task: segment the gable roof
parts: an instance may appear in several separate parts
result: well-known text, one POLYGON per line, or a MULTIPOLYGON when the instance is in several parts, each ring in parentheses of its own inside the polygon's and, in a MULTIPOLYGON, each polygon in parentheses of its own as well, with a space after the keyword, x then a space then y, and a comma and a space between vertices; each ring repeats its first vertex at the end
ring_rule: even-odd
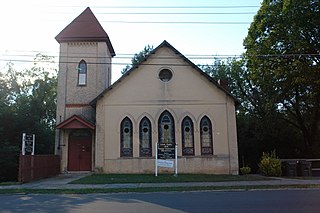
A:
POLYGON ((55 127, 58 129, 89 129, 93 130, 95 129, 95 125, 91 123, 85 119, 79 116, 75 115, 72 116, 55 127))
POLYGON ((58 34, 55 38, 59 43, 63 42, 78 41, 99 41, 106 42, 110 52, 112 56, 115 56, 115 53, 113 47, 109 38, 107 34, 93 13, 89 7, 88 7, 77 17, 58 34))
POLYGON ((90 102, 90 105, 95 106, 97 101, 101 98, 107 93, 111 90, 124 79, 137 69, 138 67, 152 55, 156 53, 159 49, 163 47, 167 47, 172 50, 175 54, 179 56, 185 61, 193 68, 206 78, 209 81, 213 84, 219 89, 229 96, 234 100, 237 105, 241 102, 235 97, 227 90, 211 77, 192 62, 186 57, 165 40, 161 43, 161 44, 148 54, 144 61, 141 61, 141 62, 134 66, 124 74, 114 83, 107 88, 94 99, 90 102))

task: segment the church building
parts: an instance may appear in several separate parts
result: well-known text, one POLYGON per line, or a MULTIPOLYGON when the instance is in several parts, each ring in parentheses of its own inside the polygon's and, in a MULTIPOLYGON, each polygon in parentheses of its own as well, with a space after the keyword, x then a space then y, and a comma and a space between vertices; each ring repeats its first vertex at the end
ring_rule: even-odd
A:
MULTIPOLYGON (((112 59, 115 53, 110 39, 90 8, 86 9, 55 37, 60 46, 57 98, 56 154, 61 155, 61 171, 93 171, 105 173, 153 173, 155 169, 156 145, 177 146, 178 173, 229 174, 238 174, 238 155, 235 108, 238 102, 225 88, 205 73, 165 40, 151 52, 144 61, 133 67, 112 85, 111 76, 112 59)), ((172 172, 171 168, 161 168, 159 172, 172 172)))

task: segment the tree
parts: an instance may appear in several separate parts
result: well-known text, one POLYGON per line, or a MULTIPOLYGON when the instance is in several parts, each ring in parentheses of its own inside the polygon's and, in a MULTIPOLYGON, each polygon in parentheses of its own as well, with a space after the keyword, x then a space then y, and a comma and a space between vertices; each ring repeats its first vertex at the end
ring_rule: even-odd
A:
POLYGON ((264 0, 249 29, 248 34, 244 41, 246 65, 249 72, 250 79, 256 85, 263 97, 266 103, 264 105, 266 112, 276 112, 276 117, 297 128, 303 136, 305 157, 320 156, 320 66, 320 31, 319 27, 320 19, 320 7, 319 0, 264 0))
POLYGON ((269 152, 275 149, 281 158, 293 158, 302 157, 298 150, 299 150, 301 138, 298 132, 293 128, 282 120, 278 120, 278 112, 271 110, 269 106, 270 104, 264 97, 265 95, 259 86, 254 83, 250 78, 250 70, 247 69, 245 59, 232 59, 230 58, 226 60, 216 59, 213 64, 200 67, 215 80, 222 79, 227 80, 230 92, 238 99, 240 100, 240 105, 237 106, 237 125, 239 153, 239 161, 242 166, 249 165, 255 173, 258 169, 258 163, 263 152, 269 152))
POLYGON ((123 74, 124 74, 128 71, 133 67, 146 59, 146 58, 152 51, 154 49, 153 46, 152 46, 146 45, 148 46, 145 46, 143 50, 138 53, 137 52, 131 60, 131 65, 127 65, 121 72, 123 74))
POLYGON ((18 172, 18 158, 21 147, 21 134, 24 132, 36 134, 36 154, 53 154, 54 150, 55 117, 56 101, 56 91, 57 81, 56 76, 57 72, 55 68, 52 68, 52 58, 41 55, 37 55, 34 65, 31 69, 20 71, 15 70, 13 64, 8 64, 7 70, 4 74, 0 73, 0 121, 0 136, 1 140, 0 153, 0 163, 1 167, 0 176, 0 181, 11 180, 16 180, 18 172))

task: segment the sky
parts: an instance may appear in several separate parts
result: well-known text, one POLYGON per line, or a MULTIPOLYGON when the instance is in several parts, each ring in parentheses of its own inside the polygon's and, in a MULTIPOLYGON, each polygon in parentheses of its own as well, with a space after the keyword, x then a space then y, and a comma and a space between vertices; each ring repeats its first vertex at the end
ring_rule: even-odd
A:
POLYGON ((27 69, 33 65, 32 61, 37 53, 54 56, 58 62, 59 48, 59 43, 53 38, 82 12, 89 6, 109 36, 117 56, 113 58, 112 73, 112 82, 116 81, 121 75, 121 71, 131 60, 134 54, 140 52, 147 44, 156 47, 165 39, 180 52, 196 64, 212 64, 214 59, 237 56, 244 52, 243 41, 247 34, 250 25, 261 4, 261 0, 164 0, 158 1, 140 0, 39 0, 10 0, 1 3, 0 24, 0 70, 6 70, 6 63, 11 61, 17 69, 27 69))

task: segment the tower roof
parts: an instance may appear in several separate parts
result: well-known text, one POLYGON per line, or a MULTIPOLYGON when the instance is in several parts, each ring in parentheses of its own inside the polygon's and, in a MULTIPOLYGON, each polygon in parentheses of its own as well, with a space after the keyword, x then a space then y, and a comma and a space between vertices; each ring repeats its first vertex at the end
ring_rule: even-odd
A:
POLYGON ((107 34, 93 13, 89 7, 88 7, 77 17, 57 35, 55 38, 59 43, 63 42, 82 41, 99 41, 106 42, 108 46, 110 52, 112 56, 116 56, 110 40, 107 34))

